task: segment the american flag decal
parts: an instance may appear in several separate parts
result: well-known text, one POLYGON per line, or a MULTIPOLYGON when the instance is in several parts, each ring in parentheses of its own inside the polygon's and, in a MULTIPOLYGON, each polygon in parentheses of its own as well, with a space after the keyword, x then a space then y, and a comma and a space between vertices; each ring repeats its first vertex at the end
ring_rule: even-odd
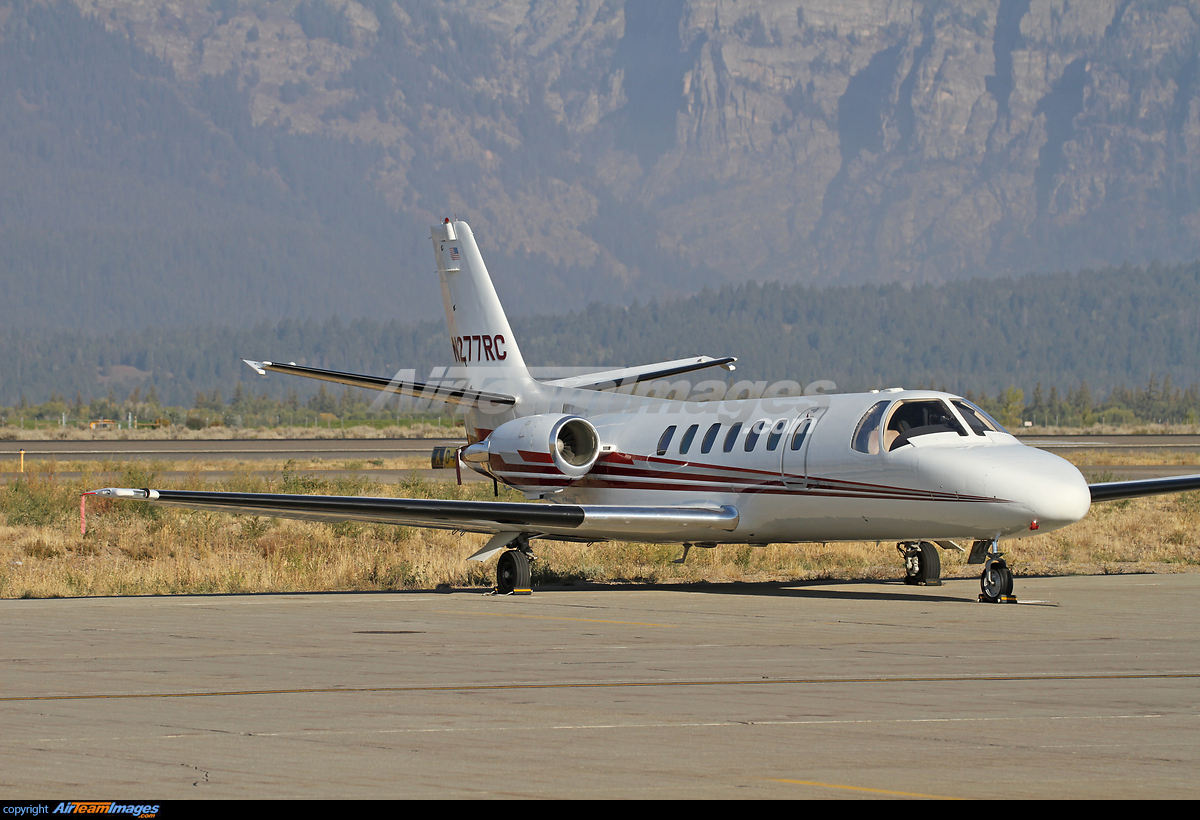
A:
POLYGON ((450 247, 450 255, 452 260, 457 261, 459 260, 459 253, 456 247, 450 247))

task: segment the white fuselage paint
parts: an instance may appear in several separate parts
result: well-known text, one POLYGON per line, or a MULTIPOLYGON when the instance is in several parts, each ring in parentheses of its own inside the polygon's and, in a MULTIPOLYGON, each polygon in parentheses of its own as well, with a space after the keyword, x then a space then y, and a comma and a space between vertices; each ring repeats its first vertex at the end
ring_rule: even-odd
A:
MULTIPOLYGON (((755 543, 846 540, 923 540, 1005 538, 1029 533, 1033 524, 1043 533, 1081 520, 1091 504, 1086 481, 1074 466, 1055 455, 1024 445, 1008 433, 961 434, 949 432, 918 436, 896 450, 867 453, 852 450, 851 439, 860 420, 875 403, 959 397, 932 391, 826 395, 701 403, 665 400, 603 391, 533 389, 526 386, 516 408, 498 417, 471 412, 467 418, 472 440, 478 440, 507 419, 540 413, 572 413, 588 418, 609 450, 584 478, 543 496, 553 503, 630 506, 735 506, 740 516, 736 530, 642 532, 638 540, 755 543), (704 435, 714 423, 721 428, 708 453, 702 452, 704 435), (791 449, 796 428, 807 419, 809 426, 799 450, 791 449), (681 441, 692 424, 698 426, 686 453, 681 453, 681 441), (761 434, 750 451, 746 450, 747 434, 759 423, 761 434), (662 455, 657 451, 665 429, 676 427, 662 455), (726 439, 733 424, 742 424, 727 452, 726 439), (768 447, 772 430, 781 430, 773 448, 768 447)), ((503 393, 503 382, 486 385, 503 393)))

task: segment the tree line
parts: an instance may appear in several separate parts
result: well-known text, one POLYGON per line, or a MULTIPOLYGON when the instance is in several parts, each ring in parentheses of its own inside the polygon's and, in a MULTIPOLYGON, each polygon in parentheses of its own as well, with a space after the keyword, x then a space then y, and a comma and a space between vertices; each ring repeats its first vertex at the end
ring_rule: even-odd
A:
MULTIPOLYGON (((121 425, 156 426, 171 424, 197 429, 215 426, 238 427, 323 426, 406 424, 416 421, 442 419, 453 414, 450 408, 439 403, 416 404, 400 397, 378 404, 376 394, 356 388, 330 389, 324 383, 304 402, 292 387, 282 399, 269 396, 265 390, 255 393, 239 381, 226 401, 219 388, 207 393, 198 390, 189 406, 164 406, 153 385, 144 393, 137 387, 120 400, 112 389, 107 396, 86 401, 80 393, 71 402, 56 394, 36 406, 23 400, 13 407, 0 407, 0 425, 45 429, 57 426, 84 427, 97 420, 109 420, 121 425)), ((1200 385, 1193 383, 1185 389, 1173 386, 1169 377, 1160 380, 1153 374, 1142 388, 1116 387, 1103 400, 1094 396, 1086 381, 1061 392, 1056 384, 1046 389, 1038 382, 1028 402, 1022 389, 1010 386, 990 395, 966 391, 965 397, 981 406, 1012 431, 1026 426, 1085 428, 1100 424, 1119 427, 1151 424, 1192 425, 1200 424, 1200 385)), ((945 386, 928 385, 934 390, 945 386)))
MULTIPOLYGON (((526 361, 532 366, 610 368, 703 354, 738 356, 738 379, 832 380, 842 392, 896 386, 939 385, 955 393, 994 396, 1010 387, 1021 390, 1038 418, 1065 418, 1069 392, 1084 393, 1069 406, 1093 410, 1112 399, 1141 418, 1178 416, 1173 404, 1158 396, 1179 391, 1184 402, 1200 371, 1200 262, 1187 265, 1131 267, 919 286, 877 285, 826 288, 753 282, 670 301, 625 306, 596 303, 569 314, 509 317, 526 361), (1153 378, 1154 389, 1141 399, 1133 394, 1153 378)), ((273 360, 390 377, 400 368, 413 368, 420 377, 454 362, 448 335, 441 319, 414 323, 330 319, 325 321, 287 319, 251 326, 160 327, 102 334, 41 332, 0 328, 0 405, 41 404, 53 394, 85 400, 154 389, 165 406, 190 406, 196 393, 232 395, 239 380, 279 402, 293 389, 304 404, 319 390, 315 383, 278 376, 257 377, 240 361, 244 358, 273 360)))

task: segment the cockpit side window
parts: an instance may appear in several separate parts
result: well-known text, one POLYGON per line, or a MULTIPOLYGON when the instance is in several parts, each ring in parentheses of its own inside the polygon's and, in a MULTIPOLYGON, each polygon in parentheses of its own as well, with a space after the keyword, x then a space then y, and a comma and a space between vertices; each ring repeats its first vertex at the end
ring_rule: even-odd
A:
POLYGON ((987 431, 1002 432, 1007 432, 1003 427, 984 411, 964 399, 956 399, 951 402, 970 427, 978 435, 984 435, 987 431))
POLYGON ((859 422, 852 438, 852 449, 859 452, 869 454, 876 454, 880 452, 879 429, 879 424, 888 401, 880 401, 871 407, 859 422))
POLYGON ((892 451, 909 443, 911 439, 918 436, 936 433, 954 432, 961 436, 968 436, 967 432, 944 402, 935 399, 902 401, 893 409, 886 426, 884 443, 886 451, 892 451))

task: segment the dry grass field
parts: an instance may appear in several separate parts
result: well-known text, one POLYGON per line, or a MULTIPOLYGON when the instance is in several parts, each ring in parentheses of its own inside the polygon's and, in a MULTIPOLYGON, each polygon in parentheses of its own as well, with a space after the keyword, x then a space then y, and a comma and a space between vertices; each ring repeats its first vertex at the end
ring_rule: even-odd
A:
MULTIPOLYGON (((491 499, 492 486, 485 482, 461 486, 410 479, 394 486, 378 483, 369 470, 420 467, 419 461, 249 464, 231 461, 201 463, 81 462, 38 463, 25 474, 7 473, 0 488, 0 598, 33 597, 392 589, 450 587, 491 587, 493 566, 463 560, 484 543, 484 536, 380 525, 315 523, 158 508, 142 504, 89 499, 86 536, 80 534, 80 494, 102 486, 170 486, 185 489, 491 499), (303 471, 319 467, 353 471, 337 478, 323 478, 303 471), (158 475, 167 470, 187 472, 183 480, 164 480, 158 475), (222 470, 220 479, 205 475, 222 470)), ((683 566, 672 562, 682 552, 680 546, 627 543, 572 544, 538 540, 535 545, 534 584, 625 581, 666 583, 819 579, 888 579, 903 575, 893 543, 841 543, 694 549, 683 566)), ((1061 531, 1005 542, 1006 556, 1016 575, 1198 571, 1200 560, 1200 492, 1095 505, 1085 521, 1061 531)), ((1113 453, 1110 460, 1092 453, 1068 456, 1091 463, 1172 463, 1180 454, 1113 453)), ((979 568, 966 565, 966 554, 943 552, 943 577, 977 577, 979 568)), ((519 500, 518 494, 501 491, 501 499, 519 500)))

